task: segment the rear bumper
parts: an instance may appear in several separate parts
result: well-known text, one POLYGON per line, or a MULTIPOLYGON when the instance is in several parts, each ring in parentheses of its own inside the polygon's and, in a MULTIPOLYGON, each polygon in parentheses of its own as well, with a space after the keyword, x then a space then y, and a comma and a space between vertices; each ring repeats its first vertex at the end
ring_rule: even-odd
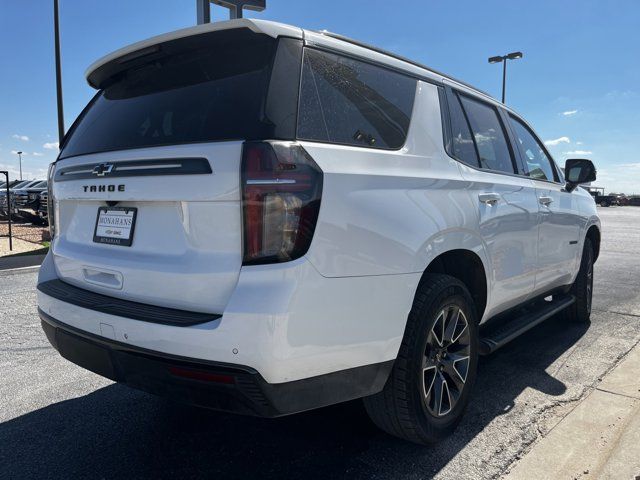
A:
MULTIPOLYGON (((82 297, 72 294, 73 298, 58 298, 41 290, 47 282, 60 279, 51 251, 39 270, 38 305, 43 312, 69 326, 98 337, 154 352, 225 364, 244 365, 256 371, 270 384, 281 384, 396 359, 419 274, 337 278, 323 278, 305 258, 283 264, 243 267, 234 290, 219 319, 185 326, 139 320, 139 316, 148 310, 122 311, 113 297, 95 302, 84 302, 86 294, 97 290, 106 296, 110 293, 87 284, 82 297)), ((56 251, 58 239, 54 239, 52 249, 56 251)))
POLYGON ((157 352, 97 336, 65 324, 39 309, 43 329, 52 346, 66 359, 95 373, 138 389, 185 403, 212 409, 266 417, 276 417, 321 407, 370 395, 379 392, 384 386, 393 365, 393 360, 339 371, 295 381, 275 384, 267 383, 259 373, 250 367, 206 361, 157 352))

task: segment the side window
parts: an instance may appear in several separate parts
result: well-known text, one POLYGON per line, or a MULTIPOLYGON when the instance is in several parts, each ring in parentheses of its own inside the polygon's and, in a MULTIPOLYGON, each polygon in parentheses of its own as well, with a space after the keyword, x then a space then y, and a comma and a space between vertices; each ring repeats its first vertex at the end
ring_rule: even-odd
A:
POLYGON ((462 109, 458 96, 453 94, 452 101, 448 102, 451 122, 452 146, 454 156, 460 160, 468 164, 476 167, 480 166, 476 149, 469 125, 464 112, 462 109))
POLYGON ((460 100, 467 116, 472 131, 479 157, 481 168, 510 173, 515 172, 511 154, 506 138, 504 130, 496 109, 490 105, 477 101, 465 96, 460 96, 460 100))
POLYGON ((306 47, 304 54, 298 121, 297 137, 301 139, 386 149, 398 149, 405 143, 412 112, 417 81, 404 75, 366 63, 306 47))
POLYGON ((510 116, 511 123, 523 158, 525 162, 526 174, 535 179, 554 181, 557 180, 551 160, 546 153, 539 140, 538 141, 528 127, 515 117, 510 116))

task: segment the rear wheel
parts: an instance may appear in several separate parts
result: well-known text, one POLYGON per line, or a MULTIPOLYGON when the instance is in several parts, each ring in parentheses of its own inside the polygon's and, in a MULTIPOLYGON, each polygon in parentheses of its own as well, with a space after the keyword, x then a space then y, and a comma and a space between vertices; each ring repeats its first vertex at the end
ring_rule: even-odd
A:
POLYGON ((578 275, 571 289, 571 293, 576 299, 575 303, 565 310, 565 315, 567 319, 573 322, 589 322, 592 305, 593 284, 594 252, 592 243, 590 239, 585 239, 580 269, 578 275))
POLYGON ((410 313, 401 347, 392 372, 382 392, 364 399, 366 410, 376 425, 388 433, 416 443, 429 444, 443 439, 453 431, 461 419, 469 399, 469 393, 476 378, 478 334, 475 306, 467 289, 460 281, 448 275, 430 274, 424 278, 419 288, 410 313))

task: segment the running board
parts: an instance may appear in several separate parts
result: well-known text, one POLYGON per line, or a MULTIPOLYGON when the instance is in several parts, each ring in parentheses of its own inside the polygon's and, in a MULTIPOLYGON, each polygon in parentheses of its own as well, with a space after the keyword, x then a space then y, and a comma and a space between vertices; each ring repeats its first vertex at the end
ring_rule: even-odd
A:
POLYGON ((570 295, 556 300, 545 302, 542 307, 519 316, 517 316, 497 325, 488 327, 486 332, 482 332, 479 344, 479 353, 482 355, 488 355, 517 337, 573 304, 576 301, 574 296, 570 295))

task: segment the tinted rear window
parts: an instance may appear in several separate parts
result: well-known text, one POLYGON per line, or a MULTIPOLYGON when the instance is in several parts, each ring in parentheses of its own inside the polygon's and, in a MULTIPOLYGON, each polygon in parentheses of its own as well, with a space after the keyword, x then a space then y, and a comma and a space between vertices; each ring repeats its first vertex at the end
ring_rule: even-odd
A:
POLYGON ((452 143, 454 156, 460 160, 470 165, 479 166, 479 162, 474 140, 469 125, 467 118, 460 104, 460 100, 456 94, 453 94, 449 106, 451 122, 451 126, 453 141, 452 143))
POLYGON ((302 139, 375 148, 399 149, 405 142, 410 122, 416 88, 416 80, 384 68, 333 54, 309 48, 305 49, 298 119, 297 137, 302 139))
POLYGON ((160 51, 150 55, 148 60, 135 62, 135 67, 120 73, 97 96, 81 117, 64 146, 60 157, 114 150, 149 147, 163 145, 241 139, 257 139, 273 137, 275 126, 265 115, 265 104, 272 64, 278 42, 270 37, 253 33, 245 28, 214 33, 177 41, 160 47, 160 51))
POLYGON ((506 135, 497 111, 494 107, 490 105, 465 96, 459 96, 460 100, 464 109, 475 140, 475 145, 479 155, 480 167, 486 169, 510 173, 515 172, 511 154, 507 141, 506 135))

